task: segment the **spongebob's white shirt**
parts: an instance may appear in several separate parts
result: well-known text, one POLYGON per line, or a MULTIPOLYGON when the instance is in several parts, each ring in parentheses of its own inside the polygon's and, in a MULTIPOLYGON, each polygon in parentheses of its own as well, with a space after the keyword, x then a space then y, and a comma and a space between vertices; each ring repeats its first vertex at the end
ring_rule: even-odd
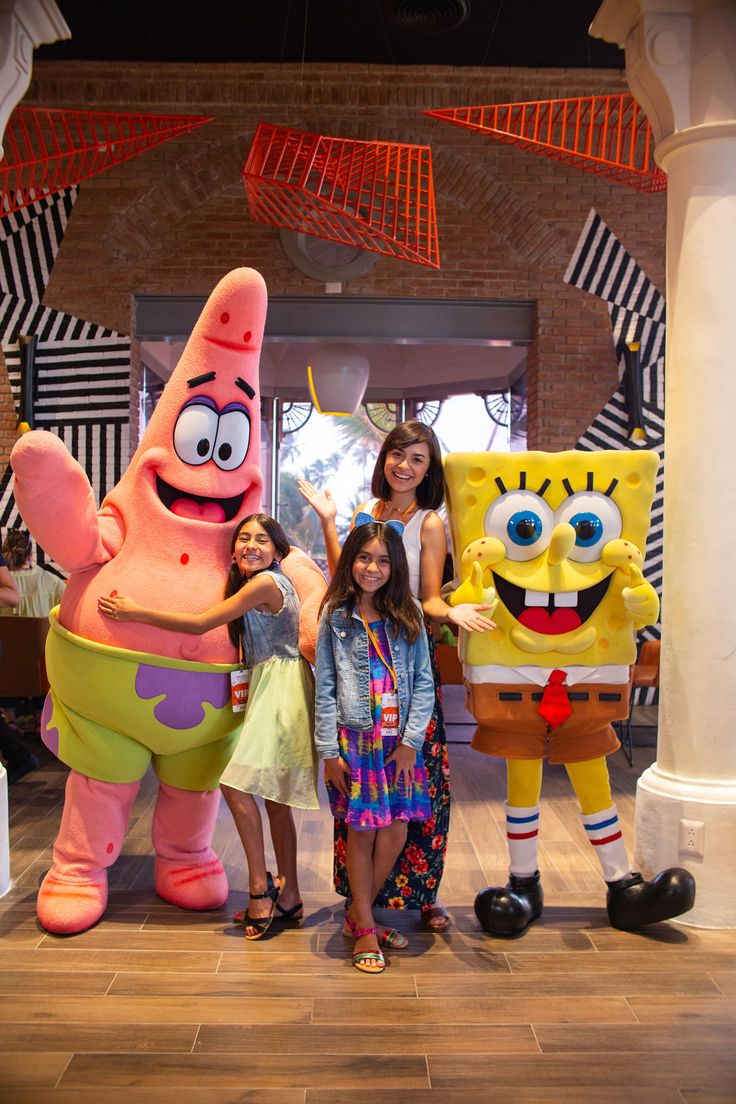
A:
MULTIPOLYGON (((463 666, 466 682, 474 684, 518 684, 530 683, 542 686, 547 684, 551 668, 542 668, 534 666, 507 667, 499 665, 463 666)), ((628 665, 604 665, 593 667, 560 664, 557 669, 565 671, 567 686, 573 686, 579 683, 614 685, 628 683, 630 670, 628 665)))

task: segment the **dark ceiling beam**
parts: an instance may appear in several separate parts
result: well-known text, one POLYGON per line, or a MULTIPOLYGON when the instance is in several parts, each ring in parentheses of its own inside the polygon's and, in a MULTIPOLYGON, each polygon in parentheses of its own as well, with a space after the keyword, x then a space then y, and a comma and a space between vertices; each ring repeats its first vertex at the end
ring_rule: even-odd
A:
MULTIPOLYGON (((352 297, 340 295, 332 297, 274 297, 269 300, 265 337, 271 340, 305 341, 330 339, 395 343, 460 343, 483 344, 497 342, 527 345, 533 341, 534 303, 530 301, 415 298, 352 297)), ((188 337, 206 302, 202 297, 183 297, 137 296, 134 302, 134 336, 141 340, 182 340, 188 337)))

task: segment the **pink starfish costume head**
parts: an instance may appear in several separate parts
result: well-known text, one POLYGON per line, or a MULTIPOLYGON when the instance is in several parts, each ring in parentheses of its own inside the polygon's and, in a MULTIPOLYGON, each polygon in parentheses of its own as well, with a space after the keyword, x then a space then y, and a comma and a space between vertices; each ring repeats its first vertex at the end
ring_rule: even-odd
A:
MULTIPOLYGON (((159 527, 166 511, 182 522, 165 517, 164 524, 184 541, 191 536, 196 542, 200 523, 230 531, 235 520, 259 508, 263 483, 260 467, 260 413, 258 371, 267 304, 264 279, 255 270, 239 269, 230 273, 217 284, 194 328, 180 360, 165 389, 127 471, 107 501, 146 528, 149 518, 159 527)), ((216 530, 208 529, 205 537, 211 537, 216 530)))

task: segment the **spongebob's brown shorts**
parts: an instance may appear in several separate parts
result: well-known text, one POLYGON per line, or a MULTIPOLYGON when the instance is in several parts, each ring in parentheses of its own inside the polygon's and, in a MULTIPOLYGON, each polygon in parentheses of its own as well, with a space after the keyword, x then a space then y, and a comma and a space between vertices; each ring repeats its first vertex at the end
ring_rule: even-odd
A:
POLYGON ((489 755, 515 759, 548 759, 551 764, 575 763, 607 755, 619 749, 620 743, 610 722, 626 718, 629 710, 629 684, 593 684, 579 683, 567 691, 573 714, 555 730, 538 713, 543 687, 528 685, 466 684, 466 706, 478 723, 472 742, 472 748, 489 755))

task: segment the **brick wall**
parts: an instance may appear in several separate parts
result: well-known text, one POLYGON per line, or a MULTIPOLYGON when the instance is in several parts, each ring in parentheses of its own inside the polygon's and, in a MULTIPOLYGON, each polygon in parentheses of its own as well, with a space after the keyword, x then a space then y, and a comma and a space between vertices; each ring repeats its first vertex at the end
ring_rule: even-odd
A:
MULTIPOLYGON (((608 71, 558 70, 541 71, 329 65, 182 65, 59 63, 37 63, 26 103, 72 108, 214 115, 214 122, 123 164, 83 184, 47 290, 45 304, 129 334, 132 295, 205 295, 227 270, 246 263, 262 271, 272 295, 320 295, 323 287, 295 270, 281 252, 277 230, 249 220, 240 173, 256 124, 263 120, 328 134, 432 144, 442 264, 440 272, 383 257, 370 273, 347 284, 349 295, 472 297, 535 300, 538 335, 529 356, 529 445, 552 450, 571 446, 613 392, 617 377, 605 305, 561 283, 564 271, 590 206, 594 206, 660 289, 664 290, 665 198, 648 196, 421 115, 421 109, 627 91, 623 75, 608 71)), ((0 448, 4 455, 14 436, 15 414, 10 404, 4 368, 0 366, 0 448)))
POLYGON ((17 437, 16 428, 18 420, 17 414, 13 404, 4 358, 0 348, 0 462, 4 471, 10 450, 17 437))

